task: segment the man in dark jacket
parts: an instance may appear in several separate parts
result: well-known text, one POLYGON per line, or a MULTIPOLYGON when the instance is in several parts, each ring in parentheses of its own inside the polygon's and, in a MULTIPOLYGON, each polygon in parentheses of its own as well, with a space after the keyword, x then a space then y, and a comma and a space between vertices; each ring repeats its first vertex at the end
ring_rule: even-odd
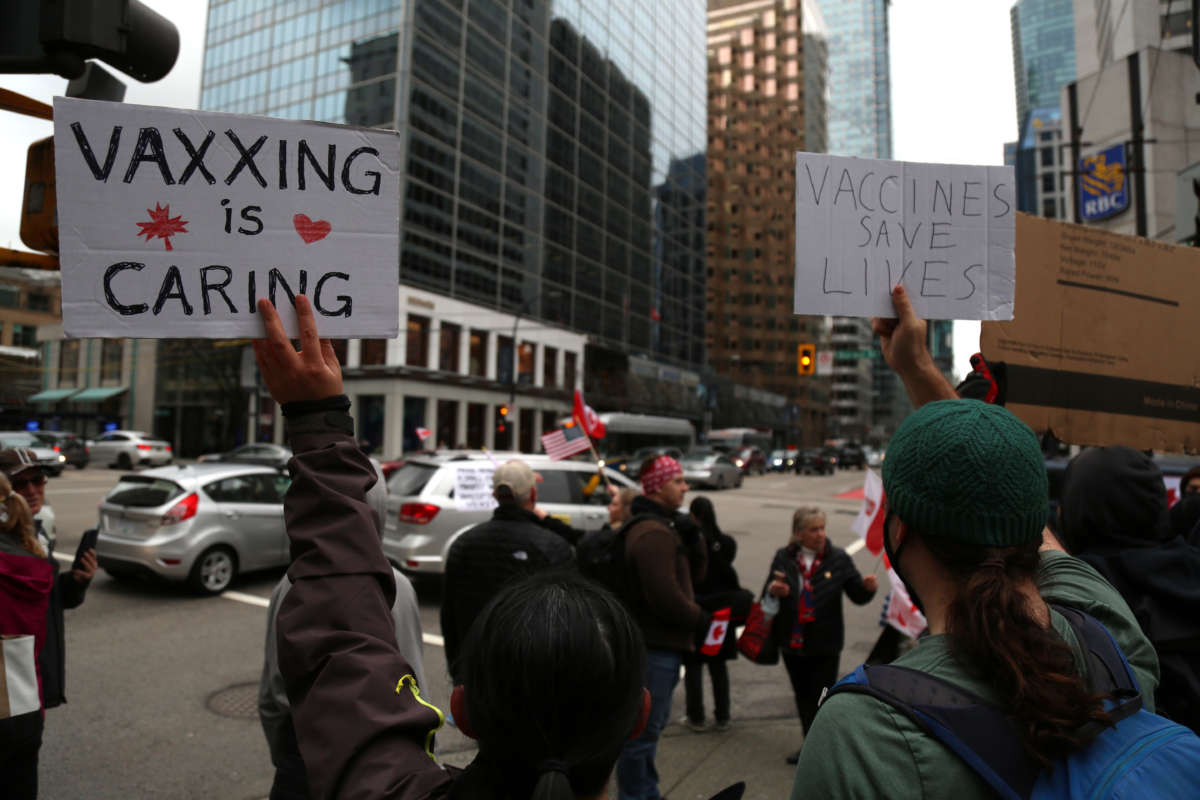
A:
MULTIPOLYGON (((806 736, 811 728, 823 690, 837 681, 840 653, 844 643, 844 623, 841 596, 843 592, 856 604, 864 605, 873 598, 878 585, 876 575, 861 576, 849 555, 829 542, 825 529, 825 514, 815 507, 801 507, 793 515, 791 543, 776 552, 771 566, 772 574, 765 591, 780 601, 772 631, 781 652, 794 693, 799 716, 806 736)), ((795 765, 800 757, 798 751, 787 757, 787 763, 795 765)))
POLYGON ((1157 712, 1200 733, 1200 550, 1170 531, 1166 491, 1160 468, 1146 453, 1122 446, 1086 449, 1070 462, 1064 476, 1060 509, 1062 534, 1069 549, 1096 569, 1123 596, 1158 655, 1162 680, 1155 695, 1157 712))
MULTIPOLYGON (((98 566, 94 549, 89 549, 83 556, 81 568, 60 574, 58 559, 54 557, 56 538, 44 529, 41 520, 34 517, 38 538, 46 552, 54 572, 54 580, 49 603, 45 641, 38 661, 45 709, 53 708, 65 702, 65 642, 64 609, 74 609, 83 603, 87 589, 98 566)), ((8 448, 0 451, 0 467, 10 480, 14 491, 24 498, 35 516, 45 505, 46 475, 32 450, 8 448)))
POLYGON ((525 462, 514 460, 498 466, 493 475, 494 496, 499 504, 489 521, 479 524, 462 535, 450 548, 445 569, 445 587, 441 613, 441 621, 447 664, 453 677, 459 652, 472 623, 490 600, 507 583, 536 571, 573 562, 573 555, 567 540, 546 527, 536 512, 537 476, 525 462))
POLYGON ((617 764, 618 800, 659 799, 658 776, 654 762, 658 738, 670 718, 671 696, 678 680, 683 654, 692 652, 707 632, 710 617, 694 600, 692 579, 703 580, 707 558, 698 528, 691 525, 683 536, 677 529, 676 511, 682 506, 687 486, 680 463, 666 455, 646 459, 639 474, 644 495, 635 498, 631 507, 634 519, 624 534, 628 592, 624 599, 642 631, 648 651, 645 684, 651 695, 651 710, 643 733, 627 743, 617 764))

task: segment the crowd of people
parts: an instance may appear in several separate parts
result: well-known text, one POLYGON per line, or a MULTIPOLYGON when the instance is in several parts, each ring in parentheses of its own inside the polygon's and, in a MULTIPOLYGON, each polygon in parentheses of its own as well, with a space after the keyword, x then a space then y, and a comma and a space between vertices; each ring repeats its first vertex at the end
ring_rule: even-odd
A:
MULTIPOLYGON (((613 784, 620 800, 660 797, 657 750, 682 671, 687 729, 725 732, 737 723, 728 661, 737 658, 737 625, 759 604, 794 696, 801 733, 791 797, 969 798, 1129 786, 1160 796, 1187 796, 1200 762, 1200 534, 1200 467, 1182 477, 1173 507, 1155 461, 1124 446, 1087 448, 1066 469, 1055 534, 1046 525, 1047 477, 1038 437, 1006 408, 957 395, 928 356, 924 329, 901 287, 893 295, 897 317, 873 322, 887 363, 899 374, 916 410, 896 431, 883 466, 886 558, 929 624, 920 641, 862 666, 844 663, 844 600, 867 605, 880 586, 828 537, 825 512, 809 504, 796 509, 757 594, 742 587, 736 567, 737 539, 721 529, 712 502, 701 496, 684 505, 688 488, 679 462, 661 453, 641 464, 639 489, 608 487, 609 524, 587 534, 545 514, 538 506, 538 475, 519 459, 495 466, 492 517, 458 537, 447 554, 441 628, 452 691, 437 704, 428 694, 416 593, 380 549, 383 485, 379 471, 358 445, 334 350, 319 335, 308 298, 296 296, 301 347, 291 344, 271 303, 259 302, 267 336, 254 344, 260 371, 287 421, 293 483, 283 506, 293 561, 271 596, 258 708, 275 770, 272 800, 326 797, 602 798, 613 784), (447 719, 479 745, 476 757, 462 770, 439 763, 435 736, 447 719), (705 671, 713 693, 711 725, 705 711, 705 671)), ((0 781, 6 797, 35 798, 43 713, 64 700, 63 610, 80 605, 97 566, 93 551, 60 575, 52 534, 36 518, 44 503, 45 476, 28 452, 0 450, 0 631, 10 708, 0 720, 0 781)), ((746 787, 735 783, 713 797, 736 800, 746 787)))

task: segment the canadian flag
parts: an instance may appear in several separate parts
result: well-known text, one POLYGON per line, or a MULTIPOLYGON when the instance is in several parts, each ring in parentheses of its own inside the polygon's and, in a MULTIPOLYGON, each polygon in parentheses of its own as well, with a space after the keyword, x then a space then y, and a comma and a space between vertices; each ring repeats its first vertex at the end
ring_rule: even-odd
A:
POLYGON ((606 427, 594 410, 585 404, 581 391, 577 389, 574 394, 574 403, 573 416, 589 436, 595 438, 603 438, 606 433, 606 427))
POLYGON ((418 427, 415 432, 418 437, 422 442, 429 438, 433 435, 433 431, 430 429, 418 427))
POLYGON ((863 506, 852 525, 852 530, 865 540, 866 548, 874 555, 879 555, 884 549, 883 533, 885 498, 882 481, 879 475, 869 468, 865 474, 863 506))
POLYGON ((714 656, 719 653, 725 640, 730 623, 731 613, 731 608, 727 607, 718 610, 713 613, 711 623, 704 643, 699 652, 706 656, 714 656))
POLYGON ((901 632, 913 638, 919 636, 927 626, 927 622, 922 613, 912 601, 903 583, 896 572, 889 565, 887 572, 892 588, 889 598, 885 622, 901 632))

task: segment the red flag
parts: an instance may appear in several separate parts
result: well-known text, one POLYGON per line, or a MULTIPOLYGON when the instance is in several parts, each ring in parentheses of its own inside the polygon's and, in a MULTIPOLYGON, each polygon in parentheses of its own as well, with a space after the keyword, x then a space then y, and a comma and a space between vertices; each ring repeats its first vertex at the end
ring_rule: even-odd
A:
POLYGON ((886 515, 884 510, 885 495, 881 478, 874 471, 867 469, 865 476, 863 494, 863 505, 856 519, 852 524, 852 530, 865 540, 866 548, 874 555, 878 555, 884 550, 883 527, 886 515))
POLYGON ((415 432, 419 439, 423 442, 429 438, 433 435, 433 431, 426 428, 418 427, 415 432))
POLYGON ((603 438, 606 433, 606 427, 594 410, 585 404, 581 392, 577 389, 574 394, 574 409, 573 414, 575 419, 589 436, 596 438, 603 438))
POLYGON ((727 607, 714 611, 708 633, 704 643, 700 650, 700 654, 707 656, 714 656, 719 653, 725 640, 730 623, 731 608, 727 607))

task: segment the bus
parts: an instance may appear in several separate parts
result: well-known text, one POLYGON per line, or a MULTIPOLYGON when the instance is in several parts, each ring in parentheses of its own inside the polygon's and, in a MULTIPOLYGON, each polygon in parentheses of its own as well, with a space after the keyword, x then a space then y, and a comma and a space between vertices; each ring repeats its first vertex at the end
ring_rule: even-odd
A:
POLYGON ((732 452, 736 452, 747 447, 757 447, 768 453, 772 448, 774 440, 772 431, 768 429, 748 428, 726 428, 724 429, 711 430, 707 433, 706 440, 709 445, 732 452))
POLYGON ((631 455, 656 449, 676 449, 683 453, 693 449, 695 442, 695 427, 686 419, 614 412, 598 414, 607 431, 605 437, 595 441, 598 453, 603 458, 631 455))

